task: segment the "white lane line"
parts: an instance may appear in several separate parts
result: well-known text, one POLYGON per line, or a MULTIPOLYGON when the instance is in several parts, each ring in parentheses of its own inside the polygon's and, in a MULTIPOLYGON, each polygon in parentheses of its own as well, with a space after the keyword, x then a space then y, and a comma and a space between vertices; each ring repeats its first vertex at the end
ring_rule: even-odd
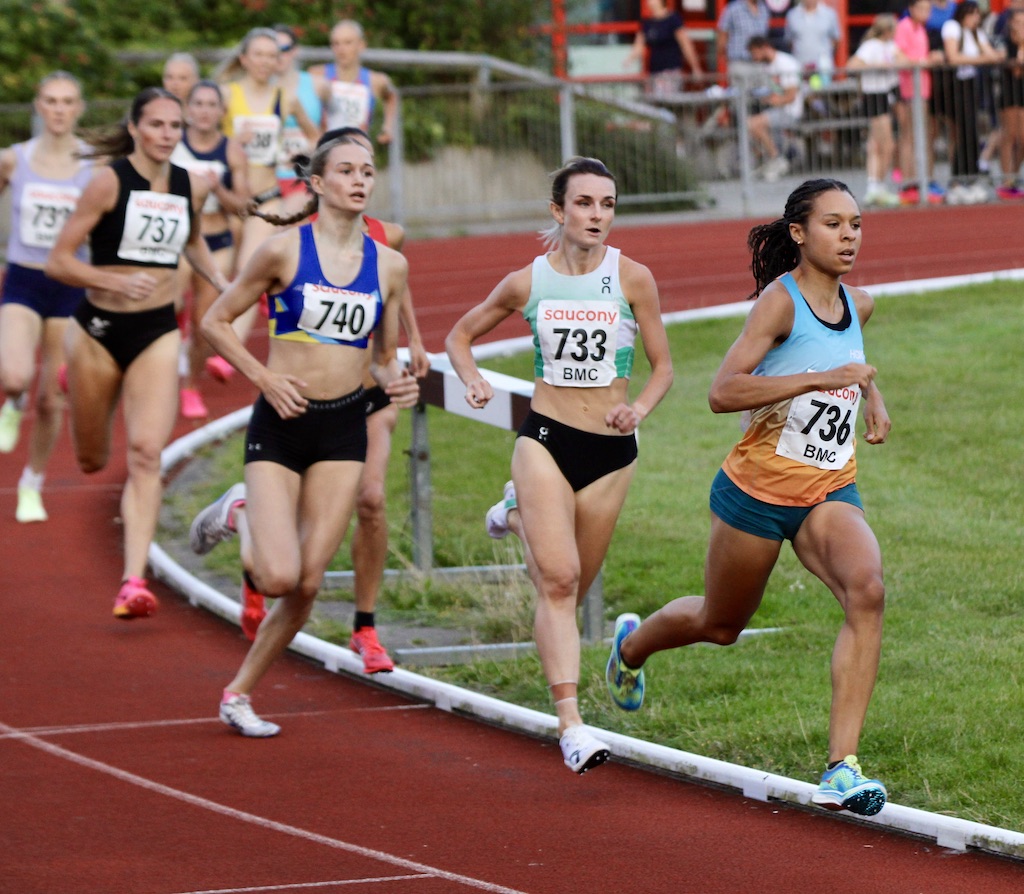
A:
MULTIPOLYGON (((62 726, 32 727, 21 728, 9 733, 0 733, 0 740, 7 738, 22 738, 26 735, 45 736, 167 727, 206 724, 221 724, 220 718, 211 717, 139 722, 119 722, 62 726)), ((433 705, 421 703, 380 707, 358 708, 348 710, 316 711, 262 714, 263 717, 285 718, 315 716, 321 716, 329 714, 372 713, 433 709, 433 705)))
POLYGON ((51 755, 178 801, 269 830, 345 852, 372 859, 410 871, 448 880, 473 888, 497 894, 523 894, 527 893, 396 856, 389 853, 328 837, 320 834, 243 811, 167 786, 99 761, 91 759, 0 722, 0 734, 15 737, 21 742, 51 755))
POLYGON ((281 885, 234 888, 207 889, 200 891, 176 892, 176 894, 253 894, 257 892, 306 890, 314 888, 382 883, 386 882, 432 878, 429 874, 416 874, 414 875, 386 876, 370 878, 351 879, 281 885))

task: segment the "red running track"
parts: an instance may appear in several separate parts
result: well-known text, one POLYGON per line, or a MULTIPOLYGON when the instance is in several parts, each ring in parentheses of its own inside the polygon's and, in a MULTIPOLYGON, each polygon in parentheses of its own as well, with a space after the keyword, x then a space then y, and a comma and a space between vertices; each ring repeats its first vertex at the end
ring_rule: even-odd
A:
MULTIPOLYGON (((613 762, 579 779, 563 768, 556 744, 510 733, 405 700, 362 681, 339 677, 292 655, 275 665, 258 694, 259 711, 283 724, 283 735, 267 741, 242 740, 214 719, 219 690, 235 670, 248 644, 236 629, 159 587, 162 611, 149 621, 118 622, 110 614, 120 568, 119 493, 124 471, 122 446, 107 471, 87 479, 74 468, 65 437, 47 482, 48 524, 24 526, 13 522, 14 484, 25 457, 24 445, 0 460, 0 531, 4 639, 0 704, 0 893, 171 894, 219 891, 370 891, 397 894, 465 891, 618 892, 824 892, 846 887, 868 894, 1008 894, 1022 890, 1021 863, 976 853, 962 854, 828 814, 757 801, 613 762)), ((995 252, 993 232, 1011 232, 1002 207, 951 212, 897 212, 869 218, 869 241, 858 273, 864 282, 1024 266, 1020 245, 995 252)), ((614 243, 656 270, 667 309, 740 298, 747 288, 742 247, 748 222, 618 229, 614 243)), ((532 258, 537 245, 529 235, 410 244, 416 294, 430 349, 437 351, 451 321, 507 272, 532 258)), ((212 409, 219 415, 252 398, 251 388, 209 386, 212 409)))

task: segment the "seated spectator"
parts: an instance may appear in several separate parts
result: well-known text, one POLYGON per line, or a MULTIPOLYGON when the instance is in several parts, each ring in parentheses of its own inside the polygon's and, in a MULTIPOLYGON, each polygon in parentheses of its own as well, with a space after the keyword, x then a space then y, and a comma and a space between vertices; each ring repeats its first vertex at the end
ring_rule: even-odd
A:
POLYGON ((770 85, 766 94, 761 99, 762 110, 748 120, 749 133, 766 158, 758 173, 765 181, 774 182, 789 171, 789 162, 781 152, 773 134, 793 127, 801 120, 803 113, 803 99, 801 80, 801 68, 797 60, 790 54, 777 50, 764 35, 749 39, 748 51, 752 61, 766 67, 770 85))

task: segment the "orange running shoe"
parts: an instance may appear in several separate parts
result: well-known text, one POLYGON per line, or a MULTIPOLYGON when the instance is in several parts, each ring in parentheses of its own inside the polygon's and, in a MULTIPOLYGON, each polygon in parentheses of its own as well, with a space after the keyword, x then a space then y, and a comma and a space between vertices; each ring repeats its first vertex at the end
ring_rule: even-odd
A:
POLYGON ((241 629, 248 640, 254 641, 259 627, 266 615, 264 596, 250 587, 243 576, 241 591, 242 610, 241 615, 241 629))
POLYGON ((373 674, 393 671, 394 663, 378 639, 376 629, 372 627, 365 627, 353 633, 350 641, 349 648, 363 659, 365 674, 373 674))
POLYGON ((113 612, 116 617, 123 620, 129 620, 151 616, 157 611, 158 605, 157 598, 147 589, 147 583, 145 579, 133 576, 124 581, 116 598, 113 612))

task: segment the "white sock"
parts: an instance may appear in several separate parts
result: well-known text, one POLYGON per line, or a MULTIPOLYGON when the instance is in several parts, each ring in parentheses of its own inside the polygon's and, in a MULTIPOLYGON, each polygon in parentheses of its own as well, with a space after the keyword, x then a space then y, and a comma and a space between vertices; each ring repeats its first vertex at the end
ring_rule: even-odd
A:
POLYGON ((37 491, 41 491, 45 476, 44 472, 37 473, 32 471, 31 467, 26 466, 23 471, 18 486, 19 488, 24 487, 37 491))

